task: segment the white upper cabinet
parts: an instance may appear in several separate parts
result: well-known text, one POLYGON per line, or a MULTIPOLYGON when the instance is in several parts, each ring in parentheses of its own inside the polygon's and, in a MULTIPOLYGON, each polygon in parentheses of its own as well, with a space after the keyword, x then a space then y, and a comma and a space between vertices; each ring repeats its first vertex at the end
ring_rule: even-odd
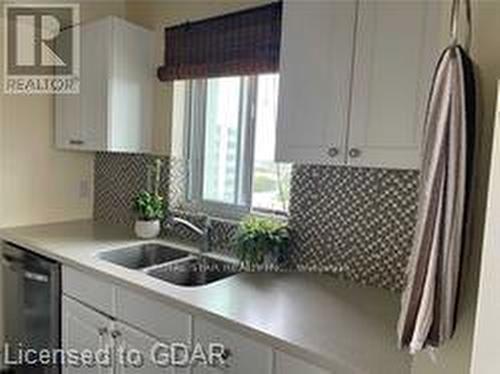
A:
POLYGON ((434 66, 439 58, 441 13, 439 2, 427 1, 384 1, 365 0, 359 2, 355 61, 350 124, 348 161, 349 165, 397 168, 419 168, 420 147, 428 94, 430 89, 434 66))
POLYGON ((153 81, 155 77, 153 59, 153 33, 114 16, 81 26, 80 32, 80 95, 57 95, 55 100, 56 124, 56 144, 57 148, 91 151, 143 152, 151 151, 152 135, 152 103, 153 81))
POLYGON ((355 25, 356 1, 289 1, 284 3, 283 14, 280 77, 280 95, 277 131, 276 160, 283 161, 342 164, 346 161, 344 151, 348 125, 348 117, 355 25))
POLYGON ((277 135, 277 161, 396 168, 419 168, 420 146, 426 102, 434 67, 439 57, 442 13, 440 2, 414 0, 400 1, 368 0, 306 2, 284 1, 279 117, 277 135))

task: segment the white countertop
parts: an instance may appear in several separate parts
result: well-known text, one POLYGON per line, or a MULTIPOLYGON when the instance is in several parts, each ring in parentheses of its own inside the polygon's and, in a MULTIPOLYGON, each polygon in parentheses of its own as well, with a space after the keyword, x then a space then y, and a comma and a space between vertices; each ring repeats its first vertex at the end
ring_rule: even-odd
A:
MULTIPOLYGON (((396 346, 396 325, 399 308, 399 296, 384 290, 358 286, 322 275, 291 273, 278 274, 266 273, 240 274, 206 286, 191 288, 181 287, 155 279, 139 271, 126 269, 97 259, 96 252, 123 247, 145 242, 135 239, 130 231, 123 227, 89 221, 74 221, 62 223, 6 229, 0 230, 0 238, 9 241, 67 265, 88 272, 95 272, 115 283, 138 289, 144 294, 190 313, 210 318, 226 327, 235 329, 265 343, 316 364, 330 369, 335 373, 405 374, 410 372, 410 356, 398 350, 396 346)), ((153 242, 169 242, 159 240, 153 242)))

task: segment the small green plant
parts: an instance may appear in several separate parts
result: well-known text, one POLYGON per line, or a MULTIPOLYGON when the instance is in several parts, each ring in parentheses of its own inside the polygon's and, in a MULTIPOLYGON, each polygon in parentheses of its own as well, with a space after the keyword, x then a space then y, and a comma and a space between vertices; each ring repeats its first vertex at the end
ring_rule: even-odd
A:
POLYGON ((254 266, 263 265, 268 257, 277 264, 281 264, 286 260, 288 251, 290 244, 290 234, 287 225, 281 222, 271 219, 255 217, 247 217, 240 225, 234 240, 234 249, 237 256, 243 265, 248 266, 254 266))
POLYGON ((133 209, 137 215, 137 219, 143 221, 149 221, 162 220, 165 215, 165 202, 163 197, 159 194, 161 175, 162 162, 160 159, 156 159, 153 167, 148 167, 147 180, 147 189, 140 192, 138 194, 133 201, 133 209), (151 180, 154 172, 154 186, 151 185, 151 180), (152 190, 155 192, 150 192, 152 190))
POLYGON ((155 193, 151 193, 147 191, 141 191, 138 195, 134 200, 134 210, 137 215, 139 220, 145 221, 149 221, 160 220, 164 218, 165 214, 165 205, 163 197, 155 193))

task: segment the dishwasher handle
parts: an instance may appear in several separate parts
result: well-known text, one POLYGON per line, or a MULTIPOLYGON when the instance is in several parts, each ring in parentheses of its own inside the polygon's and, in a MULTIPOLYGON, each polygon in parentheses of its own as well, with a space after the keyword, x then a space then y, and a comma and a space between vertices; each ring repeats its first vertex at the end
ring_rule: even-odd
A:
POLYGON ((39 283, 49 283, 49 276, 45 274, 37 273, 29 271, 25 271, 24 273, 24 277, 25 279, 39 283))
MULTIPOLYGON (((31 271, 27 270, 23 272, 23 277, 27 280, 36 282, 41 283, 49 283, 49 275, 31 271)), ((14 265, 22 263, 24 262, 20 259, 3 253, 2 260, 2 264, 9 269, 13 269, 14 265)))

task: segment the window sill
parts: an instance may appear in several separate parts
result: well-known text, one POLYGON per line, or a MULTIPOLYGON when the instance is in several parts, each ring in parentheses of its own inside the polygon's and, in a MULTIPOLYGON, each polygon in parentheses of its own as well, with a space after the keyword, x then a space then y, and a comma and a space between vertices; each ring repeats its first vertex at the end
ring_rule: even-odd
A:
POLYGON ((289 217, 288 213, 271 210, 257 209, 249 211, 245 208, 241 207, 241 208, 231 205, 215 203, 199 203, 192 201, 185 202, 186 203, 172 209, 172 213, 200 215, 203 215, 215 220, 238 223, 249 216, 256 216, 262 218, 274 219, 285 222, 288 222, 289 217))

